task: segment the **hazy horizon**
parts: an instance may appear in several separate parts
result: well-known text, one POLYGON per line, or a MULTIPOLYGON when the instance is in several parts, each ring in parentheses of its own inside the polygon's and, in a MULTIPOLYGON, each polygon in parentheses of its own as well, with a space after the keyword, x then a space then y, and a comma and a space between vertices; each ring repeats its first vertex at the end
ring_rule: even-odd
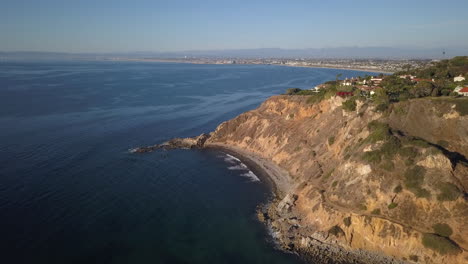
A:
POLYGON ((337 0, 327 2, 297 1, 292 2, 259 0, 234 2, 214 0, 200 1, 177 0, 101 1, 97 2, 89 0, 66 2, 55 0, 34 1, 22 0, 5 0, 0 11, 0 30, 1 34, 0 51, 7 52, 26 51, 80 53, 176 52, 257 49, 283 49, 287 50, 328 49, 347 47, 382 47, 398 49, 457 49, 468 46, 468 19, 466 19, 467 1, 449 0, 444 2, 429 0, 379 2, 364 0, 357 2, 337 0))

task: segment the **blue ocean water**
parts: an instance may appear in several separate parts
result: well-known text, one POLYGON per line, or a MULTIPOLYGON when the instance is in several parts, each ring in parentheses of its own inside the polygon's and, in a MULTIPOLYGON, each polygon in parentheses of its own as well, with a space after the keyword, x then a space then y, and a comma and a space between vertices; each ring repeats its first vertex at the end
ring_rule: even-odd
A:
POLYGON ((267 229, 255 219, 255 208, 271 196, 269 188, 238 161, 221 152, 210 150, 185 150, 163 151, 138 155, 127 152, 131 148, 159 143, 171 138, 192 136, 211 131, 220 123, 257 106, 266 98, 292 87, 310 88, 324 81, 335 79, 336 73, 343 73, 343 77, 358 76, 366 73, 341 70, 244 65, 202 65, 159 63, 117 62, 82 62, 0 62, 0 243, 2 263, 300 263, 296 256, 275 250, 268 238, 267 229))

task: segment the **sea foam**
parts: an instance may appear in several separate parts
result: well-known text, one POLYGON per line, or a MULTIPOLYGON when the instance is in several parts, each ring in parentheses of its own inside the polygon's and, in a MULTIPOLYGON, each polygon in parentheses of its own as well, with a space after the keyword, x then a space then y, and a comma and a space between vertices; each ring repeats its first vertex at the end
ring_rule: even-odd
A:
POLYGON ((232 155, 226 153, 224 154, 226 155, 221 157, 228 163, 232 164, 234 166, 229 166, 228 169, 231 170, 238 170, 245 171, 244 173, 240 174, 240 176, 248 178, 253 182, 259 182, 260 180, 245 164, 241 162, 241 160, 232 155))

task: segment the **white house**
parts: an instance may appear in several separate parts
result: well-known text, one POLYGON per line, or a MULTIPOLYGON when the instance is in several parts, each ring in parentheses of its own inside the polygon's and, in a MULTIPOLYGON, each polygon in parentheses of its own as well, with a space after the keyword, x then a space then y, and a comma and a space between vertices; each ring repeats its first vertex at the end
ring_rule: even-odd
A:
POLYGON ((321 84, 319 85, 318 85, 311 89, 312 90, 318 91, 322 89, 327 88, 327 85, 325 84, 321 84))
POLYGON ((383 78, 373 77, 370 81, 376 85, 380 85, 380 84, 383 80, 383 78))
POLYGON ((459 94, 464 96, 468 96, 468 87, 465 87, 459 86, 455 88, 454 91, 455 92, 459 94))
POLYGON ((344 86, 351 86, 357 83, 358 80, 354 78, 349 79, 347 78, 343 81, 342 81, 341 85, 344 86))
POLYGON ((399 77, 403 79, 409 79, 413 80, 416 76, 410 75, 400 75, 399 77))
POLYGON ((464 78, 461 74, 460 76, 454 77, 454 82, 458 82, 465 81, 465 76, 464 78))

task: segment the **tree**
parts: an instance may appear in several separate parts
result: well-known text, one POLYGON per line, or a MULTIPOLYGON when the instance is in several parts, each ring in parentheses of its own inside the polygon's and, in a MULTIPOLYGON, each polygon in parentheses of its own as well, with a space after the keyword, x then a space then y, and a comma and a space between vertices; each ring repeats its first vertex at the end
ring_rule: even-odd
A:
POLYGON ((379 111, 384 111, 388 106, 390 102, 390 99, 386 91, 382 88, 379 88, 375 90, 375 93, 373 97, 374 99, 375 104, 377 105, 376 109, 379 111))
POLYGON ((426 81, 421 81, 415 85, 413 89, 410 90, 410 93, 412 96, 417 98, 430 96, 434 88, 434 86, 432 82, 426 81))
POLYGON ((338 85, 339 78, 343 75, 341 74, 342 73, 336 75, 336 82, 338 85))
POLYGON ((290 88, 286 90, 286 95, 292 95, 296 94, 302 90, 298 88, 290 88))

